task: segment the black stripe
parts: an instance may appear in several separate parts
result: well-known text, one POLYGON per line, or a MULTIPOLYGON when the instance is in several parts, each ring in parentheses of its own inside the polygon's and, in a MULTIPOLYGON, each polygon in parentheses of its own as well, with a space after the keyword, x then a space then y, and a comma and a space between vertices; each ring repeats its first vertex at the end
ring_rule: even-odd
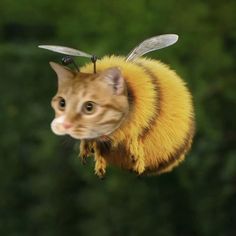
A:
POLYGON ((131 109, 132 109, 132 107, 135 103, 135 99, 136 99, 134 95, 134 93, 131 87, 128 82, 127 80, 126 82, 127 90, 128 102, 131 109))
POLYGON ((155 125, 157 118, 161 113, 161 109, 162 95, 160 86, 158 82, 158 77, 147 67, 141 63, 139 62, 135 62, 135 64, 142 68, 149 77, 152 84, 155 92, 156 92, 156 96, 155 103, 153 104, 156 108, 155 112, 154 112, 152 117, 149 119, 148 124, 149 122, 149 127, 145 127, 141 132, 139 137, 142 139, 146 139, 145 138, 149 133, 153 126, 155 125))
POLYGON ((157 169, 147 169, 144 174, 157 174, 162 171, 166 171, 164 170, 170 167, 174 164, 176 163, 176 162, 181 156, 186 154, 190 148, 191 146, 193 137, 195 133, 195 122, 194 118, 191 118, 189 125, 189 131, 187 132, 182 144, 179 148, 177 148, 174 152, 170 154, 167 160, 163 161, 158 165, 157 169))
POLYGON ((99 149, 102 156, 104 156, 109 155, 112 147, 112 143, 109 141, 102 141, 98 140, 96 141, 97 145, 98 149, 99 149))

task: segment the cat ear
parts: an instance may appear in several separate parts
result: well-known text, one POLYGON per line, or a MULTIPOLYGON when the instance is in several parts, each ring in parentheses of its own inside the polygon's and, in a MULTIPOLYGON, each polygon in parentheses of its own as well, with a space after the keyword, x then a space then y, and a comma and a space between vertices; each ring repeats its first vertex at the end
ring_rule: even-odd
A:
POLYGON ((56 73, 58 77, 59 80, 63 80, 69 78, 73 78, 75 75, 75 73, 68 68, 61 65, 57 63, 53 62, 49 62, 49 63, 51 67, 56 73))
POLYGON ((115 67, 111 67, 102 72, 101 77, 102 79, 106 81, 106 83, 114 89, 115 94, 119 95, 122 94, 125 90, 125 82, 123 77, 119 68, 115 67))

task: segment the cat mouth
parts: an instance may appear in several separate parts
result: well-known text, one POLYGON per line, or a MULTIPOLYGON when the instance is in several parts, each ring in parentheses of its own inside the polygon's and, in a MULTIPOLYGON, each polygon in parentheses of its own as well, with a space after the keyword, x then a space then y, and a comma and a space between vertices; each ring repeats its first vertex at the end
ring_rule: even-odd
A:
POLYGON ((98 137, 98 135, 94 132, 85 132, 81 130, 71 130, 66 133, 72 137, 72 138, 79 139, 93 139, 98 137))
POLYGON ((70 132, 72 133, 68 133, 68 135, 75 139, 81 139, 79 140, 86 139, 94 139, 99 137, 100 136, 92 135, 79 135, 81 134, 70 132))
POLYGON ((78 139, 101 139, 99 138, 104 139, 102 138, 107 137, 114 131, 112 130, 113 131, 102 132, 90 131, 89 133, 85 132, 87 133, 72 130, 70 131, 68 131, 67 134, 73 138, 78 139))

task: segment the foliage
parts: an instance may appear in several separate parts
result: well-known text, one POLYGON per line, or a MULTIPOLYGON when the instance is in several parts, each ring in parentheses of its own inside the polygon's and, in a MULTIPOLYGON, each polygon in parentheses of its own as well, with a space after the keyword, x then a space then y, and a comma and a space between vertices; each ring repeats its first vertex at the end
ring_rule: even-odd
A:
POLYGON ((162 1, 149 0, 127 1, 108 1, 102 0, 94 2, 82 0, 66 2, 61 0, 55 1, 44 0, 26 1, 0 0, 0 54, 1 66, 0 105, 1 109, 0 120, 1 124, 0 143, 0 235, 18 236, 29 235, 126 235, 135 236, 148 234, 165 236, 178 235, 223 236, 236 234, 236 189, 235 108, 236 99, 235 86, 236 31, 235 27, 236 17, 235 13, 236 2, 232 0, 226 2, 209 0, 205 1, 170 0, 162 1), (152 58, 158 58, 172 66, 187 82, 194 95, 197 124, 197 132, 192 150, 183 164, 173 172, 158 177, 138 178, 132 174, 110 167, 106 180, 100 181, 93 174, 93 160, 83 167, 76 155, 75 141, 67 138, 59 138, 51 133, 49 125, 54 113, 50 107, 50 100, 56 89, 55 76, 48 66, 48 60, 59 60, 58 55, 47 53, 36 48, 37 44, 48 43, 70 45, 91 53, 96 53, 101 56, 107 54, 126 54, 139 42, 147 37, 164 33, 176 33, 180 35, 179 43, 169 48, 150 54, 152 58))

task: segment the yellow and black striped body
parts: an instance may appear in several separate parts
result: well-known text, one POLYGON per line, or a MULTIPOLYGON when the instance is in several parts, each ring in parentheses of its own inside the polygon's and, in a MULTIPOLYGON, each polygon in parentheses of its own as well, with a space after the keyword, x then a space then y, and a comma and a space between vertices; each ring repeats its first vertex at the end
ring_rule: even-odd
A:
MULTIPOLYGON (((124 57, 120 57, 112 56, 103 58, 97 62, 97 71, 99 72, 111 67, 117 67, 121 70, 127 86, 129 99, 129 113, 126 119, 116 131, 109 136, 110 141, 96 140, 92 143, 93 147, 105 161, 108 164, 113 164, 126 169, 134 170, 140 174, 145 173, 160 173, 169 171, 183 160, 186 153, 189 149, 191 145, 194 132, 194 113, 192 103, 192 98, 183 80, 172 70, 166 65, 159 61, 142 58, 136 60, 132 62, 126 62, 124 57)), ((92 73, 93 69, 93 64, 88 64, 80 70, 84 72, 92 73)))

